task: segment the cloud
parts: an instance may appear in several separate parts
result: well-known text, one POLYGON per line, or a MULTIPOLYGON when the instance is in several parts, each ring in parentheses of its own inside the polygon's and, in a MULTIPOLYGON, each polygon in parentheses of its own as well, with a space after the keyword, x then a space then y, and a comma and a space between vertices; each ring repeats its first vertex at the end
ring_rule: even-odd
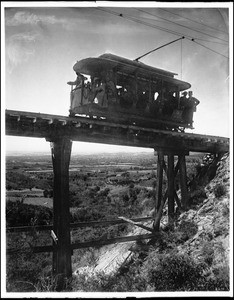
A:
POLYGON ((6 19, 6 26, 12 26, 29 25, 33 26, 50 25, 60 25, 65 29, 69 30, 70 29, 74 29, 76 25, 76 24, 75 20, 68 20, 64 18, 58 18, 53 15, 46 15, 34 14, 29 12, 23 11, 18 11, 12 16, 11 17, 7 16, 6 19))
POLYGON ((7 71, 11 73, 14 68, 23 62, 27 61, 30 57, 34 55, 35 51, 34 46, 35 41, 39 39, 40 37, 41 36, 37 33, 31 32, 27 32, 25 33, 21 33, 15 34, 6 39, 5 51, 6 55, 6 67, 7 71))
MULTIPOLYGON (((78 20, 74 18, 72 19, 60 18, 53 15, 37 14, 22 10, 15 12, 12 16, 6 14, 5 22, 6 32, 5 50, 6 56, 6 69, 10 74, 14 68, 23 63, 28 61, 28 59, 34 55, 36 50, 36 42, 43 39, 49 35, 50 31, 48 27, 55 26, 61 26, 65 30, 73 30, 77 28, 77 24, 78 20)), ((58 29, 55 27, 56 31, 58 29)))

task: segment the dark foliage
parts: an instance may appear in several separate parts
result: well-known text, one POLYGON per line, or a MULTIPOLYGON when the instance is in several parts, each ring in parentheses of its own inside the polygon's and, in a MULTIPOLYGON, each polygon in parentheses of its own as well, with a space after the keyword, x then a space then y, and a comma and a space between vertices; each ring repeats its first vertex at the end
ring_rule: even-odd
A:
POLYGON ((53 215, 52 209, 46 207, 27 204, 24 204, 19 201, 7 201, 6 206, 6 220, 7 226, 11 227, 18 226, 42 225, 51 224, 53 215))
POLYGON ((225 195, 227 191, 226 192, 226 188, 225 185, 221 184, 217 184, 214 188, 214 193, 217 198, 221 198, 220 197, 225 195))

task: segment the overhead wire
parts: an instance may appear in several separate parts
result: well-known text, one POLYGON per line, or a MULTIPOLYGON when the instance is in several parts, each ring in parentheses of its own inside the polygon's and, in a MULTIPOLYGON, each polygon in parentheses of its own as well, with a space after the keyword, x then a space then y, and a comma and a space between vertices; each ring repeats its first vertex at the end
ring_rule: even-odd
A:
MULTIPOLYGON (((200 38, 195 38, 198 40, 205 42, 218 44, 222 45, 226 45, 228 42, 229 41, 222 42, 207 40, 203 39, 199 37, 200 38)), ((158 20, 151 18, 144 17, 142 16, 138 16, 138 18, 143 19, 150 21, 156 22, 167 23, 167 25, 169 21, 165 19, 164 21, 158 20)), ((133 17, 129 15, 125 13, 124 16, 133 17)), ((153 24, 150 25, 154 26, 153 24)), ((152 16, 154 16, 153 14, 152 16)), ((191 30, 193 30, 192 28, 191 30)))
POLYGON ((171 14, 175 15, 188 20, 191 22, 196 23, 200 25, 204 26, 213 30, 223 33, 228 34, 228 32, 218 29, 208 25, 194 20, 190 18, 188 18, 184 16, 177 14, 168 10, 161 8, 157 8, 171 14))
MULTIPOLYGON (((221 45, 225 45, 229 42, 221 42, 210 40, 199 38, 195 38, 198 40, 206 42, 219 44, 221 45)), ((164 21, 158 20, 151 18, 144 17, 142 16, 137 17, 139 18, 151 21, 165 23, 169 24, 168 23, 168 21, 164 21)), ((125 13, 125 17, 127 15, 128 17, 129 15, 125 13)), ((152 26, 154 25, 152 24, 151 24, 152 26)))
POLYGON ((136 10, 147 14, 158 18, 164 20, 165 20, 170 23, 175 24, 178 26, 180 26, 185 28, 208 36, 222 41, 228 43, 228 41, 222 39, 201 31, 196 29, 193 29, 188 26, 182 25, 176 22, 169 20, 166 19, 157 15, 145 11, 140 9, 136 9, 136 10))
POLYGON ((185 35, 182 34, 165 28, 160 26, 147 23, 148 22, 141 21, 133 17, 126 16, 125 14, 119 13, 112 11, 100 8, 95 8, 97 9, 105 12, 119 17, 128 19, 129 20, 137 23, 142 24, 144 25, 155 29, 155 28, 163 31, 166 32, 179 36, 184 36, 189 38, 193 38, 191 36, 185 35))
MULTIPOLYGON (((183 36, 187 39, 194 42, 197 40, 202 40, 199 38, 195 38, 188 35, 182 34, 156 25, 150 24, 146 22, 141 21, 133 17, 128 17, 124 14, 115 12, 114 11, 105 9, 99 7, 95 9, 97 9, 110 14, 123 18, 125 18, 136 23, 140 24, 156 29, 176 35, 181 37, 183 36)), ((196 43, 199 45, 209 50, 226 58, 228 58, 228 57, 212 49, 201 44, 197 42, 196 43)))
POLYGON ((193 39, 191 41, 209 50, 226 58, 229 59, 229 57, 222 54, 206 46, 199 43, 193 39))

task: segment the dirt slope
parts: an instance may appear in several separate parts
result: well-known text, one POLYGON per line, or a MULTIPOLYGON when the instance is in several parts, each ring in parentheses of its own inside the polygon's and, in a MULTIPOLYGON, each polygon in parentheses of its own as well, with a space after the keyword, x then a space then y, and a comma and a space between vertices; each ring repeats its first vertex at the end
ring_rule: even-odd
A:
MULTIPOLYGON (((195 235, 182 244, 177 246, 180 251, 189 254, 197 261, 206 259, 210 268, 207 272, 207 276, 215 276, 215 269, 223 269, 228 275, 229 261, 229 227, 230 223, 229 218, 230 182, 229 159, 229 155, 225 155, 219 162, 215 177, 204 187, 201 188, 204 189, 207 198, 195 207, 181 214, 178 219, 177 224, 178 225, 185 221, 186 222, 194 222, 197 226, 197 231, 195 235)), ((83 268, 76 271, 76 275, 83 272, 90 275, 103 270, 106 274, 117 271, 120 266, 128 259, 134 251, 135 242, 131 242, 129 243, 117 244, 106 246, 102 248, 96 265, 92 268, 83 268)), ((142 234, 147 232, 145 230, 138 228, 134 228, 131 234, 142 234)), ((153 225, 149 223, 146 225, 150 226, 153 225)))

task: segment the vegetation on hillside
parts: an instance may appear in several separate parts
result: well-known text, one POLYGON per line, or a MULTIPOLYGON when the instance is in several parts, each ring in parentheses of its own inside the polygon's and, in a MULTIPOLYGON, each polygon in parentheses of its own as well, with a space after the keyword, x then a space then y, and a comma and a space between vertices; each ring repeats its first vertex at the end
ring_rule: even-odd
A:
MULTIPOLYGON (((214 170, 208 165, 203 165, 200 156, 190 156, 187 161, 188 184, 190 195, 190 210, 177 215, 174 231, 169 226, 161 230, 156 240, 152 240, 148 242, 137 242, 134 252, 129 260, 122 265, 117 272, 110 274, 99 272, 90 273, 89 269, 72 278, 64 287, 64 291, 136 292, 151 291, 229 291, 229 266, 223 238, 228 236, 229 212, 228 190, 229 178, 225 176, 227 169, 218 169, 215 177, 214 170)), ((127 167, 122 165, 119 157, 117 163, 112 156, 111 161, 116 163, 116 167, 110 170, 108 159, 100 158, 95 168, 93 166, 95 159, 86 157, 85 162, 78 162, 83 168, 70 173, 70 223, 115 219, 119 216, 130 218, 141 216, 151 215, 154 207, 155 198, 155 157, 147 156, 140 160, 142 168, 137 158, 138 165, 134 165, 135 160, 131 156, 131 164, 127 167), (107 167, 100 168, 101 164, 107 167)), ((39 254, 32 253, 31 246, 51 245, 51 239, 48 232, 41 232, 34 230, 27 233, 7 233, 7 248, 25 249, 25 253, 16 253, 7 255, 7 291, 53 291, 56 286, 56 280, 51 273, 52 254, 47 253, 39 254)), ((29 226, 52 224, 53 218, 52 209, 47 207, 25 204, 22 199, 11 201, 10 196, 6 204, 6 214, 7 226, 29 226)), ((20 190, 24 189, 41 188, 44 192, 52 189, 53 183, 52 173, 26 173, 23 164, 13 171, 9 161, 7 176, 7 189, 20 190)), ((71 234, 71 242, 86 241, 101 238, 110 238, 127 234, 133 228, 127 224, 103 227, 72 229, 71 234)), ((72 257, 73 266, 80 268, 87 267, 94 268, 99 254, 99 249, 88 248, 75 250, 72 257)), ((34 162, 33 168, 38 167, 34 162)), ((163 180, 165 189, 166 179, 163 180)))

